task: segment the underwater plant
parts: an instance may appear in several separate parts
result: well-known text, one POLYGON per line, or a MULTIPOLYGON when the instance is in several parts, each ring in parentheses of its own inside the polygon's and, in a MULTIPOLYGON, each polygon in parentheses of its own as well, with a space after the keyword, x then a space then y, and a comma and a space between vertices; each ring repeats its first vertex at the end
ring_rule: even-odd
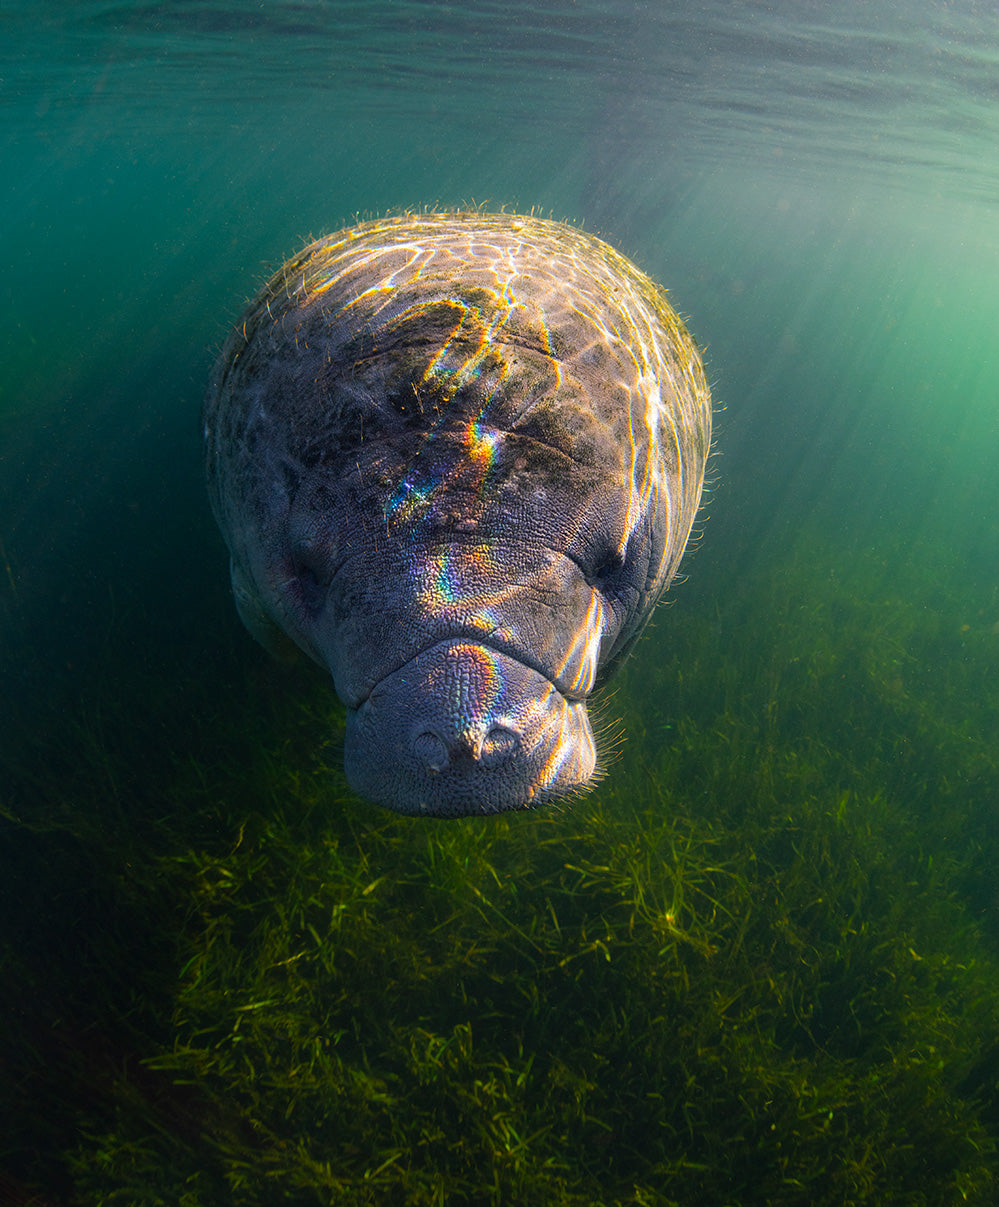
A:
POLYGON ((176 709, 179 684, 151 701, 139 726, 90 709, 56 758, 22 771, 3 803, 4 854, 19 903, 3 929, 3 1162, 38 1201, 120 1204, 802 1204, 986 1204, 995 1201, 999 1118, 999 935, 990 914, 998 843, 990 812, 999 787, 994 690, 999 642, 956 585, 930 599, 902 577, 890 548, 858 554, 813 535, 744 581, 716 612, 673 606, 668 649, 629 664, 605 714, 622 714, 632 740, 594 797, 564 810, 435 824, 372 813, 348 792, 335 750, 342 716, 305 674, 255 663, 230 677, 227 697, 176 709))

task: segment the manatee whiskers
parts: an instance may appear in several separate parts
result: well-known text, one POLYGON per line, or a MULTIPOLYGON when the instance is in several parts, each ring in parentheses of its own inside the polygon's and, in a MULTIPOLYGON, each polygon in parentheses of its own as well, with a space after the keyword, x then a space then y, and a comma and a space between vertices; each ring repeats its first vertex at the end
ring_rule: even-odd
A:
POLYGON ((622 755, 626 734, 626 730, 623 719, 617 714, 610 712, 612 701, 618 692, 606 689, 589 700, 589 712, 596 750, 596 762, 590 783, 594 787, 608 774, 610 769, 622 755))

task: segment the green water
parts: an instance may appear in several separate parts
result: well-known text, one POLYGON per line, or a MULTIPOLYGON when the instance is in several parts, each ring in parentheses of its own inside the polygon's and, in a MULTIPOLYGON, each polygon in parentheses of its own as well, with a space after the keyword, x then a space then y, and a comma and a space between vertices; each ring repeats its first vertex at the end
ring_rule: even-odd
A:
POLYGON ((999 208, 998 20, 985 4, 551 4, 6 5, 0 19, 3 280, 0 339, 0 1200, 17 1204, 993 1204, 999 1178, 999 825, 999 208), (391 207, 474 203, 550 211, 600 233, 665 284, 703 347, 718 408, 711 486, 685 575, 597 711, 617 754, 597 792, 563 812, 429 826, 376 811, 350 795, 339 766, 344 714, 319 673, 271 665, 239 629, 201 480, 198 409, 213 354, 249 293, 303 239, 391 207))

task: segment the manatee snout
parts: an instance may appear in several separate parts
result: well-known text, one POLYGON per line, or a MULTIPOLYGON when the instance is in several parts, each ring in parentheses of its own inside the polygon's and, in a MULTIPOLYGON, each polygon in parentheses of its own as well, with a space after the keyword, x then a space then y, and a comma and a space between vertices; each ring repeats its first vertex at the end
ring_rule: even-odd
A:
POLYGON ((212 508, 229 549, 235 602, 246 627, 272 651, 294 644, 328 671, 347 710, 346 773, 357 793, 402 813, 449 817, 529 807, 573 796, 592 782, 598 762, 586 701, 630 651, 679 565, 699 503, 711 431, 710 399, 697 346, 657 285, 606 243, 560 223, 507 214, 432 213, 387 218, 340 231, 301 250, 267 283, 236 324, 216 364, 204 409, 206 468, 212 508))
POLYGON ((585 703, 568 701, 542 674, 506 654, 473 642, 459 640, 439 643, 381 681, 360 707, 348 713, 344 764, 349 782, 360 795, 403 812, 439 816, 488 813, 533 806, 571 793, 590 782, 596 763, 596 751, 585 703))

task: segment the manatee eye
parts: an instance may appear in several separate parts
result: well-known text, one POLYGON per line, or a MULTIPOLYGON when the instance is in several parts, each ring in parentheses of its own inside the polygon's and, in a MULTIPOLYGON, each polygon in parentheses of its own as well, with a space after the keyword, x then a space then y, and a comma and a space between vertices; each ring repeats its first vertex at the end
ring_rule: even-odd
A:
POLYGON ((313 617, 319 614, 325 605, 328 587, 331 580, 322 559, 310 542, 301 542, 292 550, 291 563, 293 588, 301 604, 313 617))
POLYGON ((605 594, 615 594, 620 581, 622 571, 625 564, 625 560, 619 549, 616 548, 607 552, 603 558, 599 560, 595 569, 586 577, 589 584, 605 594))

